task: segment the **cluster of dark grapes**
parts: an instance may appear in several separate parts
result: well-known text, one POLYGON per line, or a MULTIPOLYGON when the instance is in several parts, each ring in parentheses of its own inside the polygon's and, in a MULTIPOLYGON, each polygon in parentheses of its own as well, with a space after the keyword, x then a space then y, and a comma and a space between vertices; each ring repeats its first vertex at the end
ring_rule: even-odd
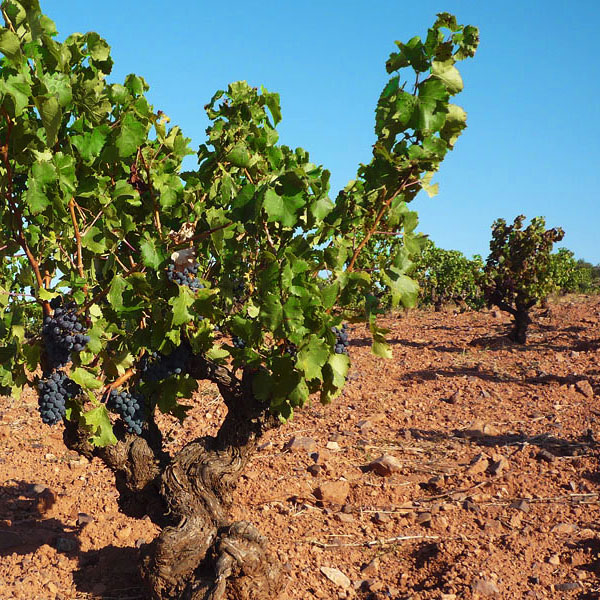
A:
POLYGON ((190 345, 186 343, 178 346, 171 354, 167 355, 157 352, 144 355, 141 360, 140 367, 143 381, 150 382, 156 382, 161 381, 173 375, 185 374, 186 365, 192 356, 192 351, 190 345))
POLYGON ((86 333, 86 327, 79 321, 76 313, 77 305, 73 302, 63 305, 61 297, 56 297, 51 301, 50 305, 54 310, 53 316, 45 316, 42 333, 50 370, 65 365, 71 360, 71 351, 79 352, 84 349, 90 339, 86 333))
POLYGON ((241 338, 237 336, 233 336, 232 339, 232 343, 235 348, 240 349, 244 349, 246 346, 246 342, 241 338))
POLYGON ((233 294, 236 300, 240 300, 244 295, 246 290, 246 286, 245 282, 241 279, 236 279, 233 284, 233 289, 232 287, 233 294))
POLYGON ((341 328, 336 327, 332 327, 331 330, 336 336, 335 349, 335 354, 348 354, 349 338, 348 331, 348 327, 346 323, 344 323, 341 328))
POLYGON ((284 354, 291 357, 292 358, 296 358, 298 351, 297 347, 296 345, 291 343, 292 342, 286 342, 284 346, 284 354))
POLYGON ((132 394, 127 391, 120 391, 113 389, 110 393, 107 400, 107 408, 119 414, 125 424, 126 430, 130 433, 141 434, 145 419, 145 404, 142 396, 132 394))
POLYGON ((49 375, 46 379, 42 379, 38 384, 38 402, 39 410, 42 420, 45 424, 52 425, 57 424, 65 415, 65 404, 68 399, 77 396, 81 391, 80 386, 72 380, 62 371, 55 371, 49 375))
POLYGON ((168 267, 167 272, 167 277, 169 281, 174 282, 180 285, 188 286, 191 290, 195 291, 204 288, 204 285, 200 283, 196 276, 198 272, 199 267, 198 263, 194 263, 192 266, 186 267, 181 271, 176 270, 175 265, 171 263, 168 267))

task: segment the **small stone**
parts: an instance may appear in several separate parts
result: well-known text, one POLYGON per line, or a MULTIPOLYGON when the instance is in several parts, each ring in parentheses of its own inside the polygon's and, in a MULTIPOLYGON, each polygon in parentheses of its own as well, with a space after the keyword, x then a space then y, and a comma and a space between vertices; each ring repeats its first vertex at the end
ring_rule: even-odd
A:
POLYGON ((307 467, 307 471, 313 476, 318 476, 322 469, 322 465, 314 464, 307 467))
POLYGON ((334 515, 335 519, 340 522, 345 523, 349 523, 354 521, 354 516, 343 512, 339 512, 334 515))
POLYGON ((349 578, 342 572, 338 568, 325 567, 321 567, 320 570, 326 577, 336 585, 344 589, 349 589, 351 586, 351 582, 349 578))
POLYGON ((55 595, 58 593, 59 589, 53 582, 49 581, 45 586, 48 590, 51 593, 55 595))
POLYGON ((419 525, 426 526, 426 527, 430 525, 431 524, 432 516, 430 512, 422 512, 417 514, 416 521, 419 525))
POLYGON ((377 574, 379 570, 379 558, 374 558, 368 563, 364 564, 361 568, 361 573, 367 577, 371 577, 377 574))
POLYGON ((469 466, 466 471, 466 474, 471 475, 471 476, 483 473, 487 470, 490 464, 488 458, 484 454, 480 453, 475 456, 472 460, 469 466))
POLYGON ((521 499, 514 502, 509 507, 514 508, 523 512, 527 514, 528 513, 530 512, 530 505, 525 499, 521 499))
POLYGON ((481 511, 480 510, 479 506, 474 502, 471 499, 467 498, 463 503, 463 505, 462 505, 464 509, 477 514, 481 511))
POLYGON ((386 523, 390 521, 390 517, 387 513, 378 511, 373 516, 373 521, 378 524, 381 524, 386 523))
POLYGON ((482 421, 474 421, 461 432, 463 437, 472 438, 480 438, 488 436, 494 436, 499 434, 498 430, 491 425, 482 421))
POLYGON ((593 388, 588 380, 580 380, 575 383, 576 390, 588 398, 593 398, 594 394, 593 388))
POLYGON ((90 515, 86 513, 78 513, 76 522, 77 526, 81 527, 94 522, 94 518, 90 515))
POLYGON ((115 535, 118 539, 123 541, 128 539, 130 536, 132 532, 132 528, 130 526, 126 526, 121 529, 117 530, 115 533, 115 535))
POLYGON ((572 523, 559 523, 551 529, 551 533, 561 534, 568 535, 576 533, 579 529, 578 526, 572 523))
POLYGON ((329 441, 328 443, 327 441, 326 448, 329 450, 335 451, 339 451, 341 448, 338 442, 336 441, 329 441))
POLYGON ((315 489, 314 494, 316 498, 322 501, 340 505, 344 504, 349 494, 350 486, 348 482, 343 480, 326 482, 315 489))
POLYGON ((581 585, 577 582, 564 582, 566 583, 557 584, 554 586, 556 591, 574 591, 580 589, 581 585))
POLYGON ((368 465, 368 469, 376 473, 381 476, 387 477, 400 470, 402 466, 401 462, 396 458, 390 455, 383 455, 373 461, 368 465))
POLYGON ((508 467, 509 463, 507 459, 501 455, 497 455, 492 463, 489 467, 489 473, 493 476, 500 476, 508 467))
POLYGON ((497 586, 492 580, 485 578, 478 578, 472 582, 471 587, 473 592, 486 596, 491 596, 500 592, 497 586))
POLYGON ((44 492, 47 488, 47 487, 41 484, 35 484, 31 486, 31 493, 38 495, 44 492))
POLYGON ((537 453, 535 458, 539 461, 542 461, 550 463, 554 462, 554 461, 556 457, 546 449, 542 449, 537 453))
POLYGON ((554 566, 556 566, 560 565, 560 558, 558 554, 554 554, 548 558, 548 563, 554 566))
POLYGON ((66 553, 71 552, 77 549, 77 544, 76 540, 68 538, 60 537, 56 539, 56 549, 60 552, 64 552, 66 553))
POLYGON ((315 450, 317 446, 317 442, 313 438, 298 436, 293 436, 284 446, 283 450, 297 451, 302 450, 307 452, 311 452, 315 450))

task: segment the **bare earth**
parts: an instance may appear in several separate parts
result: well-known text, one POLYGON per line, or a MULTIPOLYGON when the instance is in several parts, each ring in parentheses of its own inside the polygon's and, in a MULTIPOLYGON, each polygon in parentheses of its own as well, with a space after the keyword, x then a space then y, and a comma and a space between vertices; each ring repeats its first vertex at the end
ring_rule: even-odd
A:
MULTIPOLYGON (((383 321, 390 327, 395 359, 386 361, 372 357, 363 327, 352 328, 350 352, 353 364, 345 394, 329 407, 316 404, 298 413, 291 424, 269 433, 239 485, 233 509, 234 518, 252 520, 269 538, 285 567, 288 583, 283 600, 344 598, 414 600, 564 598, 584 600, 600 598, 599 446, 600 432, 600 299, 570 298, 535 313, 529 345, 518 348, 503 337, 509 323, 508 316, 490 311, 457 314, 416 311, 383 321), (380 475, 368 465, 383 455, 390 455, 391 475, 380 475), (293 437, 300 448, 285 449, 293 437)), ((20 400, 0 398, 0 600, 141 599, 145 597, 135 567, 140 546, 158 533, 150 521, 131 519, 119 512, 112 474, 96 459, 91 463, 64 449, 61 428, 44 426, 39 419, 35 394, 29 390, 20 400)), ((212 432, 225 411, 214 389, 207 386, 197 395, 196 404, 184 426, 162 417, 172 449, 197 436, 212 432)))

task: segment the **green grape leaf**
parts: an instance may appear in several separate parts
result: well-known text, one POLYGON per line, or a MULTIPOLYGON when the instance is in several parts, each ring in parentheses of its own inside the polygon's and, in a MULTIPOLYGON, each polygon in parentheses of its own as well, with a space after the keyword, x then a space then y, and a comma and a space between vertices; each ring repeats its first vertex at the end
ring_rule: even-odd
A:
POLYGON ((140 248, 142 255, 142 261, 144 265, 153 269, 158 269, 165 258, 162 248, 158 247, 154 239, 145 234, 144 238, 140 243, 140 248))
POLYGON ((94 390, 99 389, 103 387, 103 383, 95 377, 93 373, 81 367, 79 367, 70 372, 70 378, 78 384, 85 390, 94 390))
POLYGON ((46 132, 47 142, 48 147, 52 147, 56 144, 58 133, 62 118, 62 111, 58 99, 54 96, 42 97, 35 98, 35 103, 41 117, 44 128, 46 132))
POLYGON ((263 202, 263 206, 268 216, 268 222, 277 222, 286 227, 292 227, 297 223, 298 219, 297 213, 298 209, 304 205, 305 201, 302 193, 291 196, 280 196, 273 189, 268 189, 265 194, 263 202))
POLYGON ((188 310, 194 302, 194 297, 193 292, 189 290, 186 286, 179 286, 179 295, 170 299, 169 303, 173 308, 172 323, 173 328, 193 320, 193 317, 188 310))
POLYGON ((117 439, 113 432, 112 426, 108 411, 103 403, 81 414, 81 419, 90 432, 89 442, 98 447, 104 447, 117 444, 117 439))
POLYGON ((143 144, 146 138, 146 127, 137 119, 133 113, 127 112, 122 120, 119 135, 117 136, 116 145, 121 158, 130 157, 143 144))
POLYGON ((322 380, 322 368, 326 363, 329 357, 331 350, 326 344, 324 340, 320 339, 313 334, 309 339, 307 344, 299 350, 297 358, 297 365, 305 374, 307 380, 317 379, 322 380))

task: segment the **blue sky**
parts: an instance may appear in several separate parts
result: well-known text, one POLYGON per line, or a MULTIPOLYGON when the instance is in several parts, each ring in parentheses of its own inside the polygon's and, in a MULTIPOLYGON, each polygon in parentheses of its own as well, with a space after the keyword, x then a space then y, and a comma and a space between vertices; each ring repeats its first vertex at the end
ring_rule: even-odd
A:
POLYGON ((206 2, 199 0, 181 0, 165 8, 165 3, 152 0, 85 2, 70 0, 42 1, 42 8, 56 23, 61 39, 73 32, 98 31, 111 45, 115 66, 110 81, 121 81, 131 71, 144 76, 150 85, 149 99, 164 112, 191 138, 194 149, 204 141, 208 122, 202 108, 215 91, 238 79, 281 93, 283 120, 279 127, 281 143, 309 150, 312 161, 332 171, 332 198, 356 173, 357 164, 370 161, 376 100, 388 77, 383 66, 396 40, 406 41, 415 35, 424 36, 439 11, 453 12, 461 23, 479 26, 481 42, 476 58, 459 64, 466 88, 455 100, 468 111, 468 128, 444 162, 437 177, 441 193, 432 199, 422 193, 410 206, 420 214, 420 230, 444 248, 487 255, 492 222, 499 216, 511 221, 520 212, 529 218, 544 215, 548 226, 562 226, 567 233, 562 243, 579 257, 600 264, 600 156, 600 72, 597 55, 600 3, 596 0, 541 0, 490 2, 478 0, 371 0, 308 0, 293 3, 280 0, 206 2))

